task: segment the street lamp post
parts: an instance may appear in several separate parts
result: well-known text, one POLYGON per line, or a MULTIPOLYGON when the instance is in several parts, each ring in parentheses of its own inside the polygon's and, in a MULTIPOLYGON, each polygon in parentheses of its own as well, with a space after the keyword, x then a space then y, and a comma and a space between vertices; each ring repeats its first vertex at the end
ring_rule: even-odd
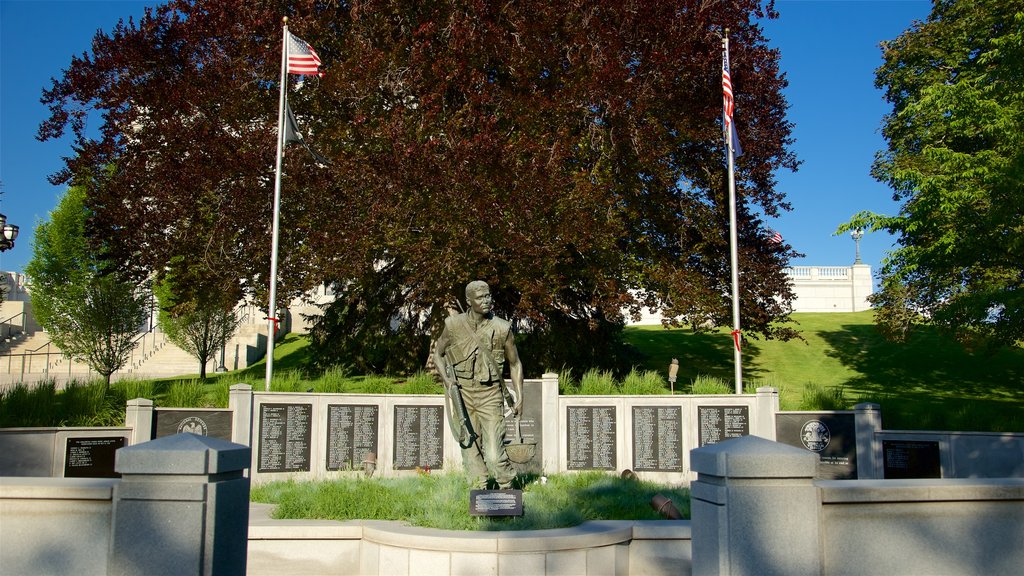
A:
POLYGON ((16 225, 7 224, 6 215, 0 214, 0 252, 7 251, 14 247, 16 239, 18 235, 19 229, 16 225))
POLYGON ((862 264, 860 252, 860 241, 864 234, 862 228, 856 228, 850 232, 851 236, 855 242, 856 251, 855 256, 855 260, 854 264, 857 265, 862 264))

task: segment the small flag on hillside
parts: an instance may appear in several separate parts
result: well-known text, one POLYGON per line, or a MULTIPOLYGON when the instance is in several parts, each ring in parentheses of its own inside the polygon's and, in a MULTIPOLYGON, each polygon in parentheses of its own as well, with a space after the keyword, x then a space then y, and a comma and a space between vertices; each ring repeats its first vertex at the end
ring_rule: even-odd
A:
POLYGON ((291 74, 304 75, 312 75, 323 76, 319 71, 321 61, 319 57, 310 45, 295 35, 287 32, 288 41, 287 52, 288 56, 287 67, 287 72, 291 74))

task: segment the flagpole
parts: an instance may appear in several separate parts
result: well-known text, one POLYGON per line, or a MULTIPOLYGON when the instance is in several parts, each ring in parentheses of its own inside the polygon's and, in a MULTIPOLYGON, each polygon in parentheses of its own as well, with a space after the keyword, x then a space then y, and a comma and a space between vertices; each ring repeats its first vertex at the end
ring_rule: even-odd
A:
POLYGON ((284 127, 286 108, 288 38, 287 17, 283 17, 282 48, 277 147, 274 193, 271 258, 268 315, 265 390, 270 392, 273 369, 273 356, 276 332, 279 321, 276 315, 276 299, 277 267, 279 244, 279 230, 282 168, 284 153, 284 127))
MULTIPOLYGON (((731 292, 732 310, 732 331, 734 367, 735 394, 743 394, 741 345, 742 335, 740 321, 737 223, 737 208, 734 168, 734 151, 733 132, 730 119, 726 124, 724 133, 727 144, 729 201, 730 235, 731 292)), ((723 74, 726 70, 724 66, 729 57, 729 49, 728 28, 723 38, 724 57, 723 62, 723 74)))

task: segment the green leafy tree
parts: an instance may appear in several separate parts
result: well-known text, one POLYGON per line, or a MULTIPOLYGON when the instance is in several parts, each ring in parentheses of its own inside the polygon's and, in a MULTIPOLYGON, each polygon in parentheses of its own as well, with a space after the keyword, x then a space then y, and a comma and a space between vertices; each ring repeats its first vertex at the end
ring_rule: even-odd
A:
POLYGON ((235 310, 240 297, 238 289, 226 288, 217 284, 216 279, 202 275, 202 267, 192 267, 180 257, 175 257, 154 286, 154 291, 159 303, 159 322, 167 337, 175 344, 196 358, 199 363, 201 379, 205 379, 207 364, 235 333, 240 322, 235 310))
POLYGON ((91 212, 85 205, 85 187, 75 186, 68 189, 48 221, 40 222, 36 227, 32 259, 25 269, 31 280, 33 310, 39 323, 48 331, 51 341, 67 356, 85 363, 102 376, 108 386, 112 374, 125 365, 134 346, 134 339, 145 317, 145 295, 134 282, 128 280, 102 256, 99 250, 89 242, 86 224, 91 212))
POLYGON ((860 213, 840 230, 858 227, 885 230, 897 236, 898 247, 883 262, 881 291, 875 297, 888 333, 904 334, 911 321, 927 320, 950 330, 966 343, 1011 345, 1024 338, 1024 138, 1024 13, 1018 3, 995 0, 938 0, 926 21, 916 23, 896 39, 883 44, 884 63, 877 71, 876 86, 881 87, 894 110, 885 118, 882 132, 889 145, 874 161, 873 176, 893 187, 895 199, 903 203, 897 216, 860 213))
POLYGON ((325 76, 291 83, 289 100, 307 137, 333 163, 318 168, 301 149, 287 154, 284 167, 279 292, 286 299, 326 282, 369 297, 378 286, 400 286, 401 299, 365 299, 377 320, 426 316, 434 328, 470 279, 488 280, 501 315, 537 329, 555 318, 571 319, 558 325, 586 327, 588 338, 614 333, 599 326, 649 307, 691 326, 728 325, 731 319, 727 186, 721 119, 721 32, 730 29, 737 126, 746 150, 738 165, 740 262, 743 278, 741 313, 749 333, 782 338, 792 295, 785 271, 793 250, 767 242, 764 222, 789 207, 775 185, 776 170, 795 167, 778 51, 769 47, 757 21, 774 16, 773 1, 750 0, 658 2, 524 0, 520 2, 373 0, 355 3, 300 0, 286 3, 239 0, 174 0, 94 38, 91 53, 75 58, 42 98, 52 111, 38 134, 43 140, 72 132, 80 152, 53 180, 93 177, 104 183, 88 201, 116 259, 144 278, 177 256, 237 282, 263 302, 268 282, 272 185, 280 64, 281 16, 288 15, 290 30, 313 45, 324 63, 325 76), (98 138, 85 129, 91 115, 103 123, 98 138))

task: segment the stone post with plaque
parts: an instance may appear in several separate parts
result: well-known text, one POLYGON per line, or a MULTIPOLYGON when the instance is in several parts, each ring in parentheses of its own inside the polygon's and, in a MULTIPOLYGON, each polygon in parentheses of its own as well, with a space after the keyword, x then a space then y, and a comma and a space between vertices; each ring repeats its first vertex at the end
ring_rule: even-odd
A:
POLYGON ((691 485, 691 506, 693 573, 702 575, 751 574, 765 575, 822 574, 820 511, 818 492, 814 484, 818 456, 805 450, 751 435, 727 440, 691 450, 691 464, 699 479, 691 485))
POLYGON ((246 570, 249 500, 249 479, 243 475, 251 460, 250 448, 220 439, 188 433, 182 433, 119 449, 116 455, 115 470, 123 476, 113 490, 112 521, 107 575, 244 575, 246 570))

